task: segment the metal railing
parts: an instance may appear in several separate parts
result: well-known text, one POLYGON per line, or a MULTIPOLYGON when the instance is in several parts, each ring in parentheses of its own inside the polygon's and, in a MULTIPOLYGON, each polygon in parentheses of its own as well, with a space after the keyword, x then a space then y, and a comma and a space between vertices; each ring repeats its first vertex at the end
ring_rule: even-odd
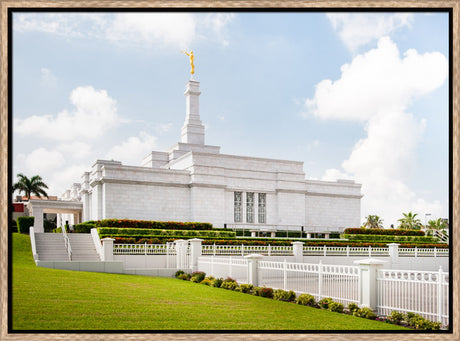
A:
POLYGON ((37 264, 38 256, 36 248, 36 245, 35 234, 33 226, 31 226, 29 230, 29 234, 31 243, 32 252, 34 260, 37 264))
POLYGON ((71 247, 69 238, 66 231, 66 226, 62 226, 61 228, 64 239, 65 245, 65 247, 67 251, 69 260, 71 261, 72 259, 72 249, 71 247))

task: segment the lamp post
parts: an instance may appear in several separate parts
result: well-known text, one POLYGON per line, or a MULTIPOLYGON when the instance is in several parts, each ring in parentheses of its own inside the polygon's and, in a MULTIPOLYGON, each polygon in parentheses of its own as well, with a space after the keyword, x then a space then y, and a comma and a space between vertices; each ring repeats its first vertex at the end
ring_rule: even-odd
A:
POLYGON ((425 216, 425 231, 427 228, 427 217, 432 215, 430 214, 432 213, 426 213, 425 216))

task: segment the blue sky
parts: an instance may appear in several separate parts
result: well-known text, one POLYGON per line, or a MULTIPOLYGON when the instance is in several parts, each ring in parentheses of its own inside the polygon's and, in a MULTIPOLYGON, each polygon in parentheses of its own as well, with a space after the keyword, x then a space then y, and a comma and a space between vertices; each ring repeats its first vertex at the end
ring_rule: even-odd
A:
POLYGON ((408 211, 418 213, 423 223, 427 212, 434 218, 448 218, 448 15, 444 13, 229 13, 13 13, 13 173, 40 174, 50 187, 49 194, 60 195, 99 159, 117 159, 128 165, 141 165, 142 158, 151 150, 166 150, 180 140, 180 131, 185 118, 184 87, 190 76, 188 59, 180 50, 193 50, 196 57, 195 79, 201 83, 200 114, 206 129, 206 144, 221 146, 221 153, 303 161, 307 179, 335 180, 339 178, 351 178, 363 185, 362 217, 377 213, 388 227, 408 211))

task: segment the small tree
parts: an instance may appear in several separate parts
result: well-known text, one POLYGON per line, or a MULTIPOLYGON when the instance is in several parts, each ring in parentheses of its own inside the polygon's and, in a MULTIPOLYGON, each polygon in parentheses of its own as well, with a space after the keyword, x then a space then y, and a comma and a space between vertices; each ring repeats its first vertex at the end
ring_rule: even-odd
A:
POLYGON ((369 215, 366 219, 365 223, 364 223, 363 227, 372 228, 383 228, 383 222, 381 218, 379 216, 375 215, 369 215))
POLYGON ((427 225, 429 229, 442 230, 448 228, 448 225, 446 221, 440 218, 439 218, 435 220, 430 220, 427 225))
POLYGON ((17 190, 20 192, 18 193, 24 192, 25 195, 29 200, 32 193, 39 197, 43 196, 48 197, 47 193, 46 193, 45 189, 48 189, 48 186, 44 183, 39 175, 32 176, 30 179, 26 176, 21 173, 17 174, 18 181, 13 186, 13 192, 17 190))
POLYGON ((413 229, 420 230, 422 226, 421 220, 415 217, 419 214, 410 212, 408 213, 403 213, 404 218, 399 219, 400 224, 399 228, 402 229, 413 229))

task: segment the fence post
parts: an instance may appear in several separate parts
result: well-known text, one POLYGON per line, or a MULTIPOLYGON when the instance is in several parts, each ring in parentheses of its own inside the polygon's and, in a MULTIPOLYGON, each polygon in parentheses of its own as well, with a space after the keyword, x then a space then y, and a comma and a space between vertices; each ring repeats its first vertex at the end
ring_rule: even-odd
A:
POLYGON ((322 262, 320 259, 318 266, 318 301, 322 299, 322 262))
POLYGON ((434 248, 434 256, 436 259, 437 255, 437 250, 435 246, 434 248))
POLYGON ((378 270, 386 261, 375 259, 366 259, 362 260, 358 260, 354 261, 355 264, 359 264, 359 281, 360 285, 359 292, 359 306, 364 306, 368 307, 373 310, 377 310, 378 297, 379 293, 378 288, 377 278, 378 270))
POLYGON ((297 241, 295 242, 291 242, 291 243, 293 246, 293 254, 295 258, 295 262, 303 262, 303 250, 304 242, 301 242, 297 241))
POLYGON ((244 244, 241 244, 241 248, 242 256, 244 256, 244 244))
POLYGON ((327 247, 325 244, 323 247, 323 255, 326 256, 327 254, 327 247))
POLYGON ((442 291, 443 275, 442 267, 441 265, 438 272, 437 285, 437 320, 438 322, 442 322, 442 317, 443 289, 442 291))
POLYGON ((191 264, 190 265, 192 272, 198 271, 198 257, 202 256, 202 241, 204 240, 195 238, 190 240, 189 239, 190 245, 191 264))
POLYGON ((214 242, 213 247, 213 256, 217 255, 216 254, 216 245, 214 242))
POLYGON ((102 261, 113 261, 113 243, 115 239, 109 238, 103 238, 102 241, 103 244, 102 245, 103 250, 102 255, 103 253, 103 257, 102 261))
POLYGON ((187 252, 187 244, 188 244, 187 240, 177 240, 175 241, 176 255, 176 265, 177 269, 186 270, 187 266, 186 264, 187 252))
POLYGON ((415 247, 415 255, 416 259, 418 255, 418 250, 416 245, 415 247))
POLYGON ((347 252, 347 257, 349 257, 349 254, 350 248, 348 244, 346 248, 347 252))
POLYGON ((372 249, 370 244, 369 246, 369 257, 373 256, 372 255, 372 249))
POLYGON ((262 255, 258 254, 251 254, 244 257, 247 258, 248 262, 248 284, 252 284, 254 286, 259 286, 259 278, 258 263, 263 257, 262 255))
POLYGON ((268 247, 268 256, 271 256, 271 244, 269 244, 268 247))
POLYGON ((389 250, 388 250, 392 265, 398 263, 399 261, 399 245, 401 244, 393 243, 389 243, 391 244, 387 244, 389 250))
POLYGON ((283 268, 283 290, 286 290, 287 286, 287 263, 286 259, 284 259, 283 268))

